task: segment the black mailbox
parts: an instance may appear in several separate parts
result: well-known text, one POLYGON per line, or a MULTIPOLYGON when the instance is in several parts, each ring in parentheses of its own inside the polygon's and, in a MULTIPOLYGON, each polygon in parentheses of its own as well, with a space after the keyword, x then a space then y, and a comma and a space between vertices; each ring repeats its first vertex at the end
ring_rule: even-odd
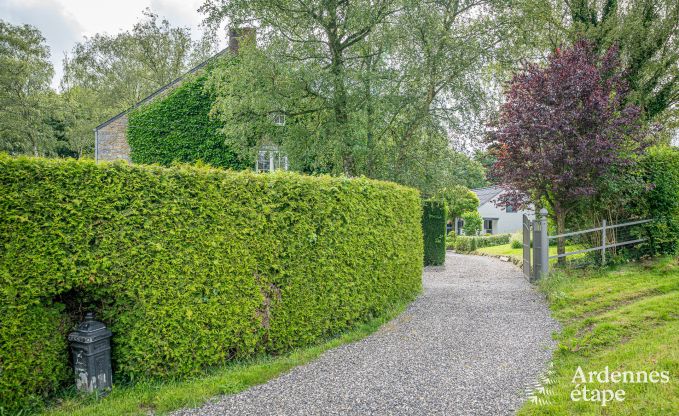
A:
POLYGON ((75 331, 70 333, 68 337, 72 351, 76 385, 78 390, 88 392, 98 391, 104 393, 112 386, 111 352, 110 345, 111 332, 102 322, 96 321, 94 313, 88 312, 84 320, 75 331))

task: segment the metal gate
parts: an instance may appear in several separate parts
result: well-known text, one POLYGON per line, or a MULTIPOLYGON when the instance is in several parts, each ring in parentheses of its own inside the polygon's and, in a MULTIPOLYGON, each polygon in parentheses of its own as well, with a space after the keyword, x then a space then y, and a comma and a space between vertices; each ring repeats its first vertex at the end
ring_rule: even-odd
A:
POLYGON ((549 246, 548 246, 547 223, 547 212, 544 208, 536 214, 536 220, 530 220, 527 215, 523 214, 523 272, 525 276, 529 281, 533 281, 547 275, 549 262, 548 255, 549 246))

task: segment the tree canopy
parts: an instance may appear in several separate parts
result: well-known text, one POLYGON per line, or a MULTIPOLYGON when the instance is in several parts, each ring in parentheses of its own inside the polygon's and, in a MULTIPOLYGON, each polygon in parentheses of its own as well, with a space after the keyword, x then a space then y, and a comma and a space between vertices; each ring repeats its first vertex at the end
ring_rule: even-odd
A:
POLYGON ((514 37, 516 47, 524 49, 524 55, 529 57, 528 50, 539 55, 584 38, 588 40, 597 52, 602 52, 615 45, 619 48, 623 75, 630 89, 626 99, 643 109, 642 117, 652 119, 676 110, 679 99, 679 36, 679 2, 672 0, 630 0, 626 1, 608 0, 601 1, 589 0, 544 0, 517 1, 513 18, 517 28, 514 37))
POLYGON ((453 150, 450 141, 470 124, 486 101, 482 77, 475 76, 497 52, 493 45, 501 35, 490 24, 493 1, 467 2, 451 1, 426 3, 388 0, 376 2, 335 2, 306 1, 288 4, 263 1, 207 1, 203 8, 210 23, 217 26, 226 19, 233 25, 257 26, 257 46, 242 47, 233 62, 214 72, 208 84, 217 98, 214 113, 223 123, 226 138, 235 146, 253 152, 258 142, 272 142, 282 145, 290 155, 293 167, 303 171, 366 176, 391 180, 433 191, 457 183, 478 187, 484 183, 482 166, 453 150), (286 115, 286 126, 273 126, 270 119, 276 114, 286 115))
POLYGON ((13 153, 29 153, 37 156, 50 154, 55 139, 47 122, 51 91, 49 87, 53 69, 49 60, 50 52, 40 31, 29 25, 16 26, 0 19, 0 109, 0 149, 13 153))
POLYGON ((160 20, 158 16, 147 9, 144 13, 142 20, 136 23, 131 31, 125 31, 115 35, 97 34, 75 45, 71 54, 64 59, 64 77, 62 81, 62 89, 66 90, 78 86, 92 89, 116 112, 128 108, 152 92, 178 77, 195 64, 209 57, 214 49, 203 44, 193 42, 188 28, 172 27, 166 19, 160 20))
MULTIPOLYGON (((559 234, 564 231, 566 216, 585 198, 596 196, 603 182, 617 171, 631 165, 634 158, 645 146, 640 120, 641 109, 626 102, 628 88, 618 56, 618 48, 612 47, 599 56, 594 45, 585 41, 579 41, 572 48, 558 49, 550 57, 546 66, 531 64, 514 76, 509 85, 496 129, 490 138, 497 147, 497 161, 492 169, 497 178, 509 191, 502 196, 505 202, 520 205, 532 201, 547 204, 554 216, 559 234)), ((564 241, 559 239, 559 253, 564 253, 564 241)))
POLYGON ((461 185, 456 185, 444 188, 439 191, 438 196, 445 200, 447 208, 447 218, 450 220, 461 217, 463 213, 471 211, 476 212, 480 202, 476 194, 467 188, 461 185))

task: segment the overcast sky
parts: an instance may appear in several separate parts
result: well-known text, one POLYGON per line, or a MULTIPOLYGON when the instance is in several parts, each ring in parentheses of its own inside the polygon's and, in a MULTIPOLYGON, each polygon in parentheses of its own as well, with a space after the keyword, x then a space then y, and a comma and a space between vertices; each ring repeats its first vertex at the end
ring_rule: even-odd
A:
POLYGON ((51 86, 57 88, 62 75, 62 60, 65 53, 71 51, 76 42, 83 40, 83 36, 91 36, 97 33, 105 32, 111 34, 130 29, 140 18, 144 9, 148 7, 160 16, 168 19, 173 26, 189 26, 192 30, 194 38, 200 37, 200 23, 204 17, 197 11, 203 0, 0 0, 0 18, 15 24, 30 24, 40 29, 51 51, 51 58, 56 72, 51 86))

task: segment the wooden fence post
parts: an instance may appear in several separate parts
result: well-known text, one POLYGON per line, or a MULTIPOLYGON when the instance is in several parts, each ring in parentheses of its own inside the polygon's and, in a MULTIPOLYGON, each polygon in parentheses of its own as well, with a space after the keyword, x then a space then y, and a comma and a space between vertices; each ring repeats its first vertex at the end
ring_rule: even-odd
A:
POLYGON ((602 240, 601 257, 601 261, 602 265, 605 265, 606 261, 606 238, 607 240, 606 233, 606 221, 604 218, 602 221, 602 240))

